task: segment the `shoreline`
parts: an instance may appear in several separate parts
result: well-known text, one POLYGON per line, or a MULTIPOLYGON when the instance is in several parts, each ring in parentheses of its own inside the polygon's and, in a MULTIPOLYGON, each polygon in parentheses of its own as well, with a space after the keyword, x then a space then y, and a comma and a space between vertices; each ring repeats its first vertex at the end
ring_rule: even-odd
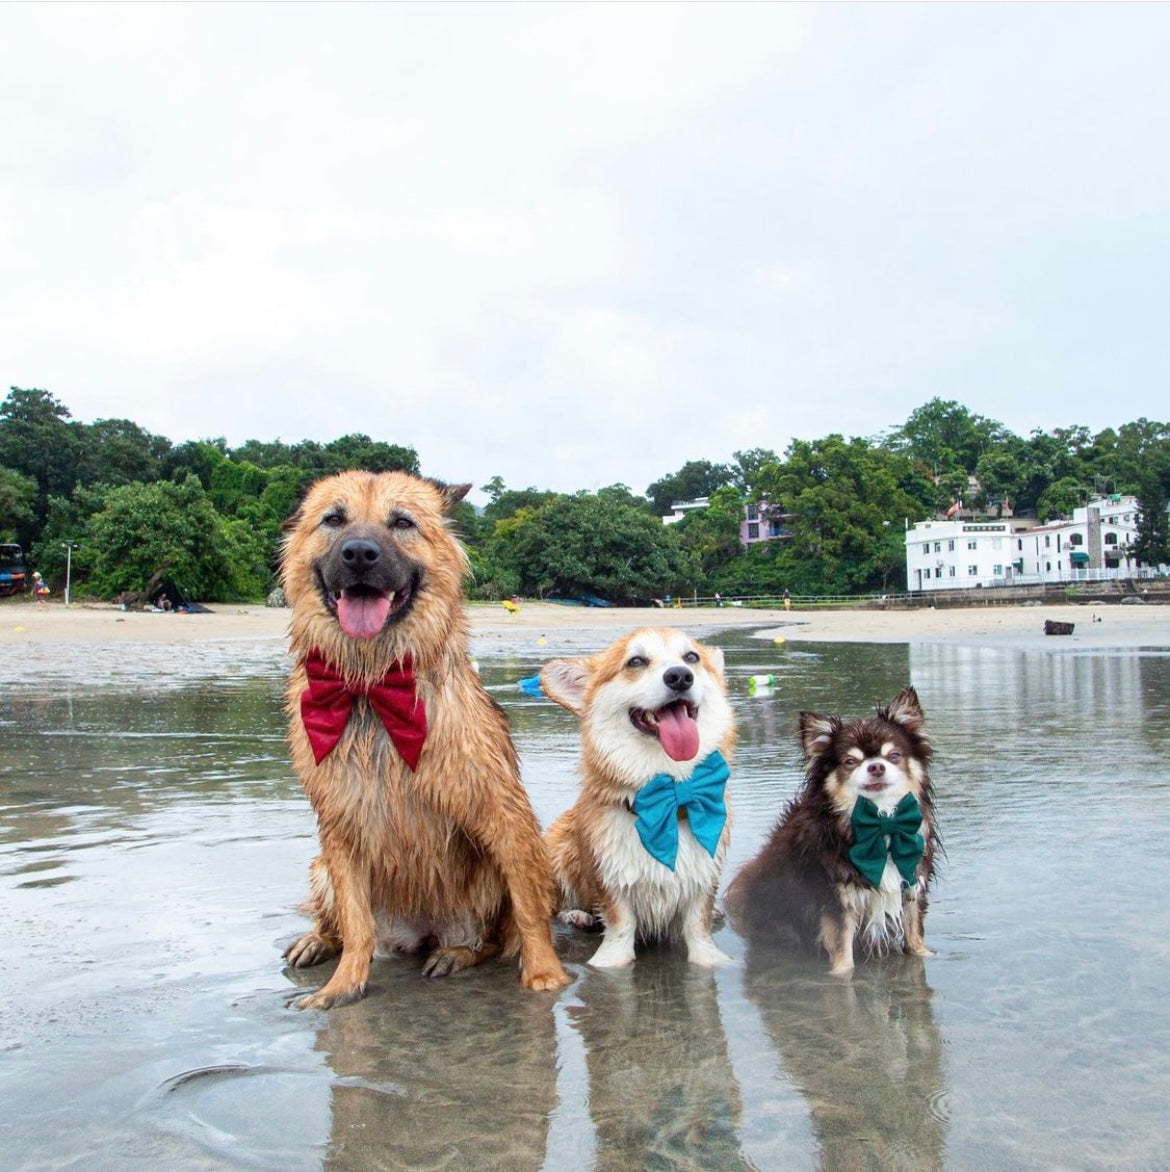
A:
MULTIPOLYGON (((787 642, 948 643, 1008 648, 1058 650, 1083 649, 1170 648, 1170 606, 1089 604, 996 606, 903 610, 852 609, 814 610, 751 609, 734 607, 652 608, 586 608, 525 601, 514 614, 499 604, 469 603, 467 609, 473 640, 505 639, 510 635, 550 635, 599 649, 621 634, 641 626, 686 627, 701 637, 722 630, 757 628, 757 636, 787 642), (1044 636, 1046 619, 1076 624, 1071 636, 1044 636)), ((216 604, 205 615, 122 610, 111 604, 49 602, 47 606, 18 599, 0 604, 0 649, 32 644, 237 641, 286 639, 289 611, 260 605, 216 604)))

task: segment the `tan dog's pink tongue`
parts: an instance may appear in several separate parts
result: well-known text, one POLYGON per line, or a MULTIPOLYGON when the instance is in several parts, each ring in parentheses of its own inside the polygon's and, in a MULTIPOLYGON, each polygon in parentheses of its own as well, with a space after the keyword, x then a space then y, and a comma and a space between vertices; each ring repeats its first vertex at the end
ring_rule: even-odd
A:
POLYGON ((696 721, 688 714, 684 705, 679 704, 661 708, 656 712, 658 735, 663 750, 675 761, 689 761, 698 754, 700 737, 696 721))
POLYGON ((358 639, 367 639, 378 635, 384 626, 390 610, 390 599, 384 596, 372 594, 342 595, 338 600, 338 621, 347 636, 358 639))

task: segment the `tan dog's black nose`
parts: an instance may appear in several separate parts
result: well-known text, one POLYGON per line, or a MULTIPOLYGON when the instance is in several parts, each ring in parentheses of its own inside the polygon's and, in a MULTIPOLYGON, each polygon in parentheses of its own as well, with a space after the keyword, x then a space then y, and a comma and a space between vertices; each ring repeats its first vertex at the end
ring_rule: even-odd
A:
POLYGON ((666 686, 672 690, 680 693, 689 690, 694 682, 694 675, 690 669, 683 667, 673 667, 666 670, 663 675, 663 680, 666 686))
POLYGON ((359 571, 373 567, 379 560, 381 552, 379 546, 371 540, 356 538, 352 538, 343 543, 340 550, 342 562, 347 567, 359 571))

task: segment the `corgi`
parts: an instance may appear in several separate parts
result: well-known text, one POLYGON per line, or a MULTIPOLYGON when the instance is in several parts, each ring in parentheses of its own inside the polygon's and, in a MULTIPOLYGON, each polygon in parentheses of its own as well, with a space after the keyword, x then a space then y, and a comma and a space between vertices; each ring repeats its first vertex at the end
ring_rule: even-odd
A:
POLYGON ((908 686, 888 706, 876 708, 876 716, 848 721, 807 711, 800 714, 800 738, 808 768, 804 785, 785 810, 760 853, 737 874, 724 897, 731 924, 745 937, 793 941, 825 950, 832 975, 847 976, 854 970, 856 952, 881 955, 896 947, 912 956, 930 956, 924 940, 924 923, 939 844, 929 768, 933 753, 924 729, 925 717, 915 690, 908 686))
POLYGON ((541 686, 548 696, 579 717, 581 729, 581 789, 577 802, 552 825, 545 838, 561 895, 561 919, 578 927, 604 927, 604 939, 588 963, 599 968, 621 968, 634 962, 636 941, 682 936, 690 963, 711 968, 729 960, 710 938, 714 902, 729 842, 732 818, 725 791, 735 749, 735 723, 724 680, 722 651, 699 643, 679 629, 642 628, 589 658, 551 659, 540 672, 541 686))

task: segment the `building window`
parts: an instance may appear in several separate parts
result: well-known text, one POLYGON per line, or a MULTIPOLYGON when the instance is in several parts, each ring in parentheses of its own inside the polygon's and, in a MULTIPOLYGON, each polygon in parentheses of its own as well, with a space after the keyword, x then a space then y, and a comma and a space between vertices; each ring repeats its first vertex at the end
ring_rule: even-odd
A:
POLYGON ((925 542, 923 545, 923 552, 929 555, 930 551, 930 542, 925 542))
POLYGON ((967 550, 977 550, 977 539, 969 539, 967 545, 967 550))
POLYGON ((934 542, 934 552, 936 553, 941 552, 941 542, 934 542))
POLYGON ((1118 544, 1118 535, 1113 532, 1109 532, 1104 535, 1104 545, 1115 546, 1118 544))
POLYGON ((993 568, 993 575, 996 577, 1003 577, 1003 564, 996 564, 993 568))
POLYGON ((747 534, 749 540, 758 540, 759 536, 759 526, 758 522, 749 522, 747 526, 747 534))
POLYGON ((1068 538, 1068 544, 1071 546, 1080 546, 1084 544, 1084 535, 1077 533, 1071 533, 1068 538))
POLYGON ((1046 548, 1050 547, 1051 543, 1051 535, 1045 535, 1044 544, 1046 548))
POLYGON ((1045 562, 1045 571, 1050 572, 1052 567, 1051 566, 1051 562, 1045 562))
POLYGON ((746 506, 746 516, 748 521, 758 521, 759 515, 758 505, 753 503, 746 506))
POLYGON ((953 539, 948 541, 947 546, 949 552, 953 552, 955 548, 955 543, 953 539))
POLYGON ((952 565, 949 568, 949 577, 956 577, 956 567, 952 565))
POLYGON ((978 575, 978 565, 968 565, 968 576, 975 577, 978 575))

